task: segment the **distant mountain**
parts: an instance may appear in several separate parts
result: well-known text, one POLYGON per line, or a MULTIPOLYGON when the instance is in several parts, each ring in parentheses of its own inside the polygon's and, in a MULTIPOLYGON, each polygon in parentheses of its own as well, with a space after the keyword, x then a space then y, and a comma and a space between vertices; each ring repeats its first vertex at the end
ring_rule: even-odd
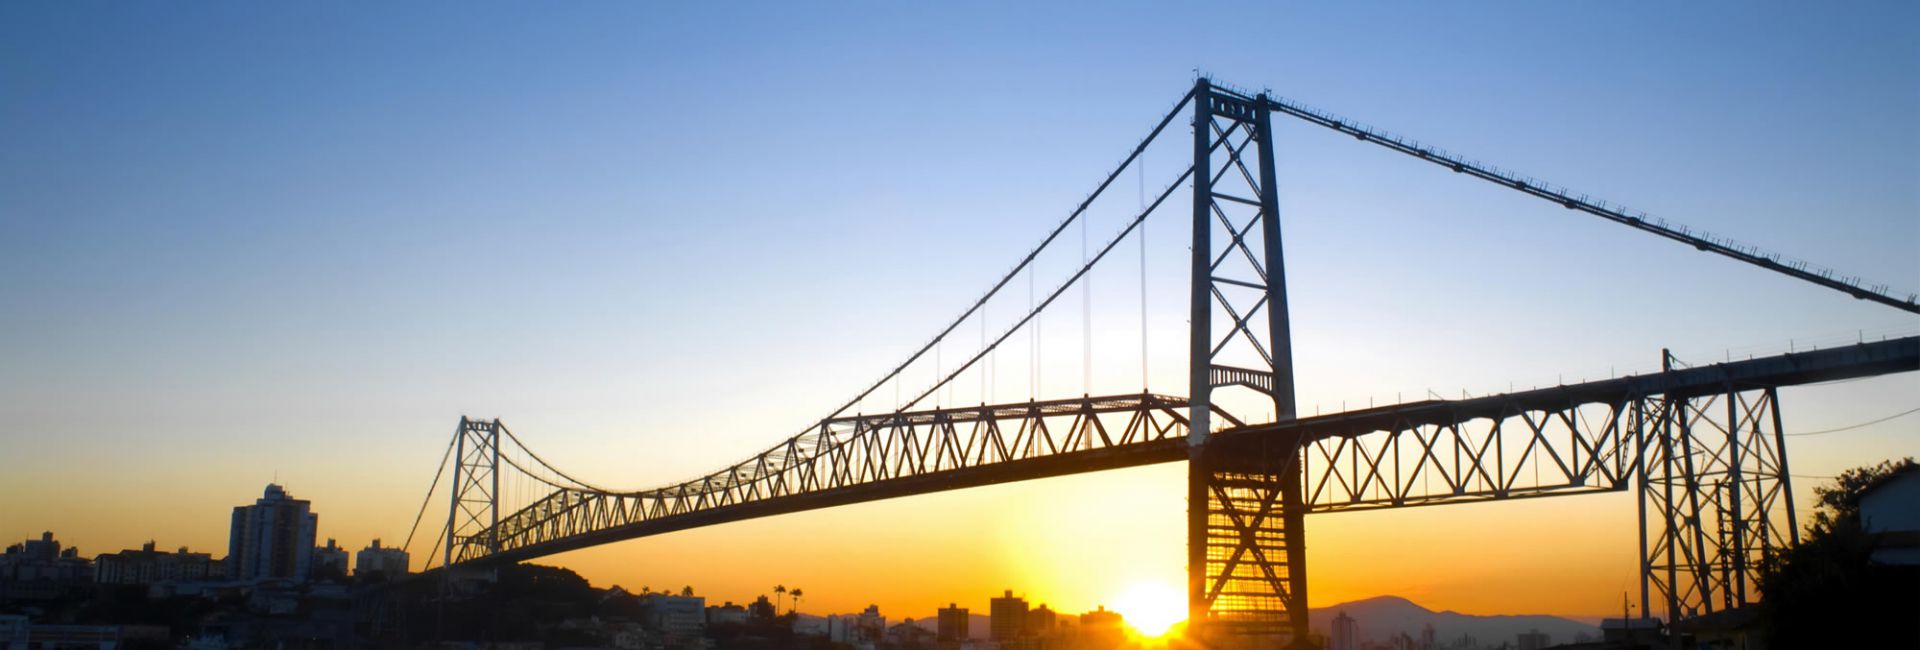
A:
POLYGON ((1342 612, 1356 621, 1361 641, 1384 642, 1401 632, 1418 641, 1425 625, 1432 625, 1437 641, 1454 641, 1465 635, 1473 636, 1482 646, 1516 641, 1519 634, 1534 631, 1549 635, 1551 644, 1571 643, 1584 636, 1600 639, 1600 628, 1567 618, 1545 615, 1503 615, 1483 616, 1462 614, 1452 611, 1434 612, 1404 598, 1393 596, 1381 596, 1310 610, 1311 627, 1317 632, 1330 635, 1332 621, 1342 612))

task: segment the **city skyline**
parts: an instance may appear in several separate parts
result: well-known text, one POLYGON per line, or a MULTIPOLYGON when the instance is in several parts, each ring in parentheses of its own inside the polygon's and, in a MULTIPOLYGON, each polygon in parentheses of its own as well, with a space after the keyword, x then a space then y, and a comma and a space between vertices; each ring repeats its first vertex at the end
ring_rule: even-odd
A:
MULTIPOLYGON (((1159 20, 1192 36, 1205 22, 1129 5, 1046 46, 1018 24, 1056 10, 978 10, 939 17, 901 8, 840 9, 876 21, 862 28, 831 12, 755 16, 707 42, 671 37, 674 27, 726 18, 638 12, 602 27, 565 12, 508 26, 492 11, 428 44, 328 11, 257 9, 260 33, 246 36, 178 14, 86 20, 9 6, 4 54, 39 53, 6 77, 36 92, 0 111, 2 198, 0 329, 13 360, 0 375, 0 409, 11 421, 0 466, 0 534, 23 539, 47 529, 94 554, 140 545, 217 550, 227 510, 277 481, 325 512, 317 538, 401 541, 455 419, 500 417, 556 464, 613 487, 643 488, 694 477, 761 450, 858 389, 926 336, 1063 215, 1192 79, 1193 56, 1163 43, 1097 66, 1159 20), (947 19, 943 39, 992 43, 952 54, 887 32, 947 19), (910 91, 911 111, 852 91, 871 75, 910 91), (883 160, 900 141, 940 151, 916 171, 883 160), (284 37, 306 27, 370 45, 359 52, 284 37), (1036 68, 989 76, 959 63, 1025 58, 1036 68), (835 47, 792 36, 782 18, 849 41, 835 47), (663 104, 699 106, 697 132, 663 104), (665 44, 638 44, 611 24, 647 31, 665 44), (199 45, 146 59, 139 52, 184 40, 199 45), (699 66, 664 63, 675 52, 700 52, 699 66)), ((1541 56, 1522 61, 1468 45, 1424 63, 1404 45, 1437 21, 1470 34, 1490 33, 1474 16, 1416 8, 1278 12, 1268 20, 1317 19, 1340 28, 1267 49, 1210 43, 1205 71, 1370 121, 1666 216, 1909 289, 1920 287, 1916 131, 1913 8, 1865 6, 1866 18, 1788 7, 1731 14, 1743 29, 1719 31, 1725 9, 1662 9, 1657 20, 1563 7, 1513 9, 1576 32, 1566 45, 1526 35, 1541 56), (1635 89, 1596 107, 1570 100, 1579 84, 1537 76, 1559 66, 1635 89), (1520 69, 1443 85, 1421 74, 1500 62, 1520 69), (1642 47, 1606 57, 1579 46, 1629 33, 1642 47), (1795 46, 1732 57, 1713 52, 1781 41, 1795 46), (1367 73, 1385 61, 1405 65, 1390 83, 1367 73)), ((1914 331, 1914 318, 1487 189, 1296 125, 1281 130, 1281 174, 1302 414, 1655 370, 1663 347, 1697 363, 1914 331), (1726 319, 1765 301, 1767 317, 1726 319)), ((766 591, 768 578, 805 586, 824 611, 934 611, 956 593, 994 593, 1011 583, 1061 611, 1086 611, 1133 589, 1184 586, 1183 465, 1170 464, 883 501, 686 531, 543 558, 606 586, 766 591), (924 584, 880 584, 908 569, 926 575, 924 584)), ((1309 517, 1315 604, 1392 594, 1467 613, 1611 614, 1635 578, 1631 495, 1606 495, 1309 517)), ((1019 396, 1181 386, 1179 344, 1134 355, 1129 337, 1180 331, 1180 222, 1149 221, 1148 280, 1125 273, 1094 278, 1101 295, 1149 295, 1151 324, 1128 301, 1050 319, 1044 379, 1011 371, 982 380, 978 392, 1019 396), (1081 328, 1129 353, 1079 359, 1081 328)), ((1782 392, 1789 432, 1845 428, 1907 409, 1920 381, 1904 375, 1782 392)), ((1846 468, 1920 452, 1910 419, 1793 441, 1796 501, 1809 513, 1811 485, 1846 468)), ((1143 176, 1129 196, 1170 180, 1143 176)))

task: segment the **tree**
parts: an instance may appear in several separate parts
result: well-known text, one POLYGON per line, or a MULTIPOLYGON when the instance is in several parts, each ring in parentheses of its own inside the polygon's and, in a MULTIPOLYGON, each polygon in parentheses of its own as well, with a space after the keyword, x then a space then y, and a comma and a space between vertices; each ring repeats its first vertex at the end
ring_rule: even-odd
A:
POLYGON ((789 591, 783 584, 775 586, 774 591, 776 598, 775 611, 777 611, 783 601, 784 595, 789 591))
POLYGON ((790 612, 797 612, 797 606, 803 595, 803 589, 796 587, 789 591, 793 599, 790 612))
POLYGON ((1817 509, 1800 543, 1763 561, 1760 586, 1770 647, 1920 647, 1920 632, 1913 624, 1913 612, 1920 611, 1920 597, 1911 587, 1920 581, 1920 569, 1874 564, 1871 558, 1877 541, 1862 528, 1859 510, 1861 498, 1874 487, 1896 475, 1920 469, 1912 458, 1847 470, 1836 478, 1834 487, 1816 487, 1817 509))
POLYGON ((681 596, 686 597, 691 597, 695 594, 692 588, 689 584, 689 586, 683 586, 683 589, 681 591, 681 596))

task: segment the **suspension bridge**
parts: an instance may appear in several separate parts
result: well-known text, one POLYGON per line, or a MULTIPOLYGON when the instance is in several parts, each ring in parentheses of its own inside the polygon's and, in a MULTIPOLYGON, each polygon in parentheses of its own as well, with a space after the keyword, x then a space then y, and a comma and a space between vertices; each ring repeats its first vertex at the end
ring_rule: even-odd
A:
POLYGON ((704 476, 645 490, 610 489, 575 477, 541 458, 499 420, 460 419, 428 498, 448 477, 447 522, 430 553, 444 568, 519 561, 612 542, 735 521, 947 490, 1166 462, 1188 462, 1189 634, 1227 644, 1283 645, 1307 638, 1307 555, 1301 542, 1308 514, 1624 491, 1638 494, 1640 602, 1663 606, 1669 621, 1755 603, 1759 567, 1766 557, 1798 540, 1778 388, 1920 370, 1920 337, 1898 338, 1696 366, 1665 362, 1660 372, 1461 399, 1435 399, 1304 417, 1298 414, 1273 143, 1274 120, 1295 119, 1428 162, 1440 168, 1761 269, 1917 315, 1917 297, 1464 158, 1274 96, 1228 88, 1201 77, 1086 199, 992 287, 910 356, 854 397, 764 450, 704 476), (985 372, 1008 341, 1038 342, 1039 318, 1131 237, 1157 212, 1189 213, 1190 253, 1184 394, 1034 395, 1020 402, 928 407, 965 375, 985 372), (1139 207, 1105 243, 1090 248, 1084 234, 1089 209, 1183 115, 1191 117, 1191 162, 1157 193, 1140 192, 1139 207), (1077 221, 1082 227, 1081 257, 1063 282, 1046 293, 1033 290, 1033 266, 1077 221), (989 333, 986 306, 1013 293, 1025 273, 1028 300, 989 333), (978 323, 980 344, 953 364, 941 355, 978 323), (920 391, 897 393, 907 369, 933 367, 933 380, 920 391), (897 396, 876 412, 864 410, 891 384, 897 396))

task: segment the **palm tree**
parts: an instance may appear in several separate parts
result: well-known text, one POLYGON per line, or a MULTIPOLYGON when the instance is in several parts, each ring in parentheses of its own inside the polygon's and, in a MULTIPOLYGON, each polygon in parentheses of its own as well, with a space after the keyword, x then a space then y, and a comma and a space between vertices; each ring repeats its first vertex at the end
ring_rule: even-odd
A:
POLYGON ((784 595, 789 591, 783 584, 775 586, 774 591, 776 595, 776 614, 784 595))
POLYGON ((794 600, 790 609, 790 613, 797 612, 797 606, 803 595, 803 589, 796 587, 791 590, 790 593, 794 600))
POLYGON ((693 596, 694 592, 691 586, 684 586, 680 593, 684 597, 689 597, 693 596))

